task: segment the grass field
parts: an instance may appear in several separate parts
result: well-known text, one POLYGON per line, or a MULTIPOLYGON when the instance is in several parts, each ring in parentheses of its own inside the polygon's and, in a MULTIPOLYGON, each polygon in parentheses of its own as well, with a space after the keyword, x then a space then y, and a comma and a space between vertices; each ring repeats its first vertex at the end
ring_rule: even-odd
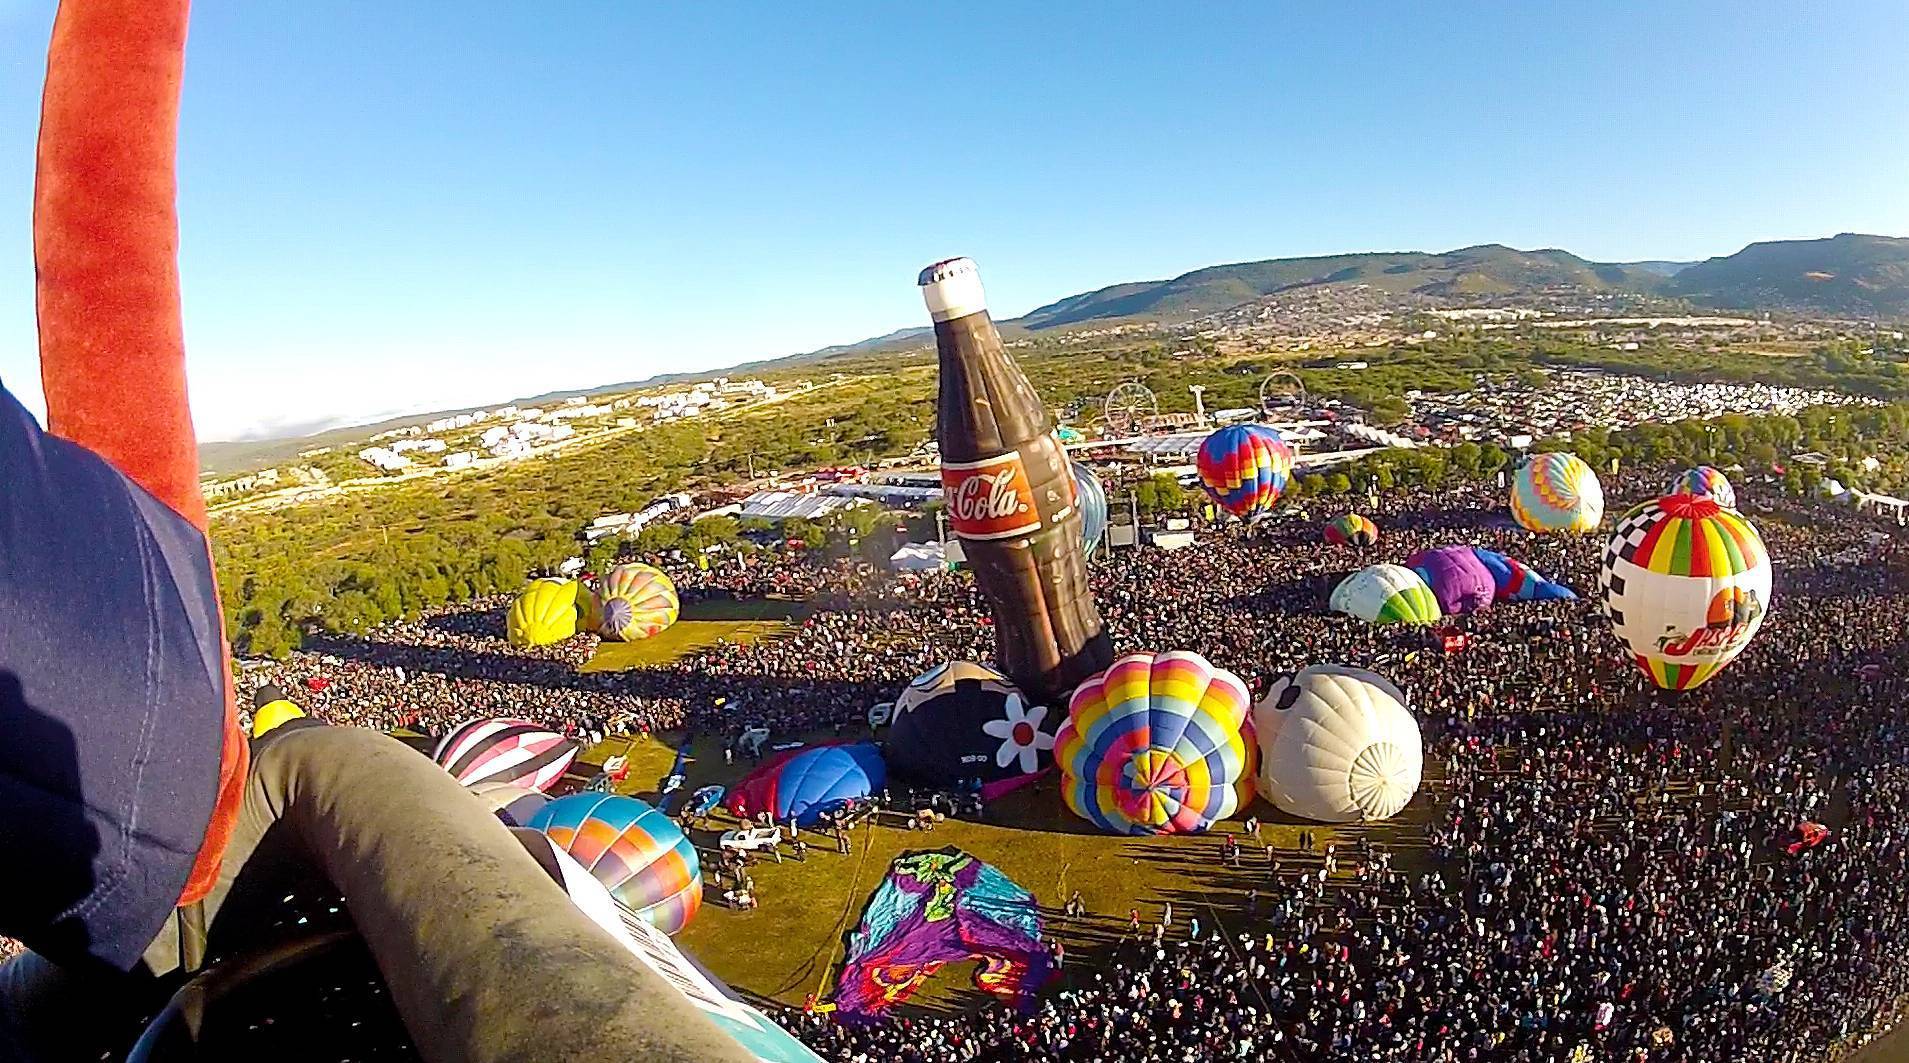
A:
POLYGON ((690 603, 677 623, 654 637, 631 643, 605 641, 579 671, 588 672, 619 671, 667 664, 687 654, 725 640, 732 643, 747 644, 773 638, 787 631, 799 608, 798 603, 769 600, 734 601, 710 600, 690 603))
MULTIPOLYGON (((1175 838, 1127 838, 1099 834, 1065 810, 1052 777, 989 805, 987 823, 947 821, 931 832, 905 830, 898 818, 856 830, 851 855, 838 855, 832 841, 813 834, 807 860, 759 863, 753 869, 761 906, 751 913, 728 910, 706 892, 704 909, 678 938, 698 959, 740 991, 798 1006, 811 991, 826 1000, 842 961, 846 939, 895 856, 953 845, 990 862, 1035 895, 1047 915, 1049 933, 1065 943, 1071 970, 1126 935, 1129 909, 1137 907, 1149 929, 1169 900, 1175 907, 1174 933, 1184 934, 1188 917, 1237 929, 1247 917, 1247 891, 1266 887, 1266 855, 1249 847, 1242 869, 1227 868, 1220 858, 1222 839, 1229 831, 1248 843, 1238 822, 1228 822, 1207 835, 1175 838), (1092 916, 1074 924, 1062 919, 1058 909, 1078 889, 1092 916)), ((585 754, 589 761, 628 751, 633 771, 623 791, 649 800, 674 759, 675 747, 653 739, 612 739, 585 754)), ((910 1006, 920 1014, 978 1007, 985 995, 968 984, 971 971, 949 967, 929 983, 910 1006)), ((1300 822, 1286 819, 1262 802, 1252 806, 1262 818, 1261 843, 1275 845, 1283 867, 1318 866, 1321 856, 1298 851, 1300 822)), ((719 741, 711 737, 692 747, 685 792, 710 784, 729 785, 748 771, 748 763, 723 764, 719 741)), ((1405 830, 1387 827, 1339 829, 1336 836, 1349 838, 1368 828, 1374 840, 1401 847, 1405 830)), ((708 829, 691 832, 700 848, 712 852, 721 831, 736 825, 724 814, 708 829)), ((1313 825, 1316 846, 1323 847, 1336 831, 1313 825)), ((1401 852, 1401 867, 1413 858, 1401 852)))

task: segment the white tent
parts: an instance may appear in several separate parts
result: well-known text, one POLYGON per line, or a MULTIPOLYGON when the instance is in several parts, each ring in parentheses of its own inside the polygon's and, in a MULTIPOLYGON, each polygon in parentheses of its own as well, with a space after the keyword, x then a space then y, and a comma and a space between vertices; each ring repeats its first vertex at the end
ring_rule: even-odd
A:
POLYGON ((947 566, 948 560, 943 543, 910 544, 903 546, 890 556, 889 562, 892 569, 909 572, 938 570, 947 566))

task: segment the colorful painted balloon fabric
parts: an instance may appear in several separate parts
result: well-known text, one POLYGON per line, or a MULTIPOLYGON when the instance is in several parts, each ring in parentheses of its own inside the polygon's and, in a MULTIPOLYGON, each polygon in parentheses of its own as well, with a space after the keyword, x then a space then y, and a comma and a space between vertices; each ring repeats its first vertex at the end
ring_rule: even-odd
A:
POLYGON ((1107 831, 1126 834, 1159 834, 1203 831, 1242 808, 1253 796, 1254 747, 1248 690, 1238 677, 1189 652, 1129 654, 1077 688, 1055 741, 1055 759, 1061 770, 1063 799, 1072 811, 1107 831))
POLYGON ((548 791, 563 775, 580 751, 577 743, 543 726, 523 719, 477 719, 466 721, 443 737, 435 748, 433 759, 466 787, 486 783, 513 783, 541 792, 548 791))
POLYGON ((749 773, 729 790, 728 807, 733 814, 747 818, 767 810, 776 822, 808 826, 830 810, 850 800, 866 798, 886 786, 886 765, 880 753, 871 742, 807 747, 777 754, 749 773))
POLYGON ((1101 545, 1108 523, 1108 501, 1103 485, 1090 468, 1083 463, 1070 463, 1076 490, 1077 503, 1083 518, 1083 545, 1088 556, 1093 556, 1101 545))
POLYGON ((1346 514, 1335 519, 1326 526, 1325 537, 1329 543, 1363 548, 1375 545, 1379 537, 1377 525, 1368 518, 1358 514, 1346 514))
POLYGON ((595 602, 595 612, 599 621, 598 632, 606 638, 634 641, 653 636, 675 623, 679 614, 679 598, 675 586, 666 574, 650 565, 632 563, 616 566, 605 578, 602 589, 595 602))
POLYGON ((1746 518, 1709 497, 1678 493, 1639 506, 1624 517, 1605 548, 1600 578, 1606 611, 1615 633, 1654 684, 1665 689, 1683 690, 1697 687, 1719 672, 1740 653, 1760 627, 1771 602, 1772 566, 1761 538, 1746 518))
POLYGON ((1709 496, 1725 509, 1737 509, 1737 501, 1734 488, 1724 473, 1711 466, 1705 465, 1687 470, 1676 477, 1667 488, 1666 495, 1683 494, 1709 496))
POLYGON ((1492 575, 1496 588, 1495 594, 1498 601, 1571 600, 1578 596, 1567 586, 1548 579, 1524 563, 1507 555, 1481 547, 1472 547, 1474 554, 1492 575))
POLYGON ((866 909, 852 938, 834 999, 839 1011, 855 1015, 876 1015, 905 1000, 946 962, 978 961, 976 984, 1009 1004, 1025 1010, 1050 974, 1049 954, 1041 940, 1042 922, 1034 897, 993 866, 959 850, 920 852, 897 857, 866 909))
POLYGON ((1232 425, 1215 431, 1202 443, 1196 459, 1196 469, 1207 492, 1222 509, 1236 516, 1246 516, 1271 508, 1285 488, 1293 467, 1293 453, 1288 444, 1273 430, 1259 426, 1232 425))
POLYGON ((543 833, 575 859, 618 900, 652 926, 672 935, 686 925, 700 907, 703 892, 697 851, 673 820, 644 802, 631 797, 593 793, 578 793, 554 800, 534 815, 528 826, 543 833))
POLYGON ((1533 455, 1514 475, 1511 488, 1510 505, 1515 520, 1526 529, 1542 533, 1589 532, 1603 520, 1604 500, 1601 485, 1588 464, 1574 454, 1559 452, 1533 455))
POLYGON ((506 616, 506 635, 511 644, 538 646, 552 644, 577 634, 577 603, 579 587, 576 581, 565 579, 539 579, 531 583, 513 602, 506 616))
POLYGON ((1496 600, 1496 583, 1490 571, 1469 546, 1453 545, 1415 553, 1407 558, 1407 565, 1420 575, 1437 600, 1441 614, 1447 616, 1457 616, 1484 608, 1496 600))
POLYGON ((1375 624, 1402 623, 1422 626, 1436 623, 1441 617, 1439 603, 1432 590, 1416 571, 1399 565, 1381 564, 1367 567, 1341 581, 1333 590, 1329 599, 1329 608, 1375 624))

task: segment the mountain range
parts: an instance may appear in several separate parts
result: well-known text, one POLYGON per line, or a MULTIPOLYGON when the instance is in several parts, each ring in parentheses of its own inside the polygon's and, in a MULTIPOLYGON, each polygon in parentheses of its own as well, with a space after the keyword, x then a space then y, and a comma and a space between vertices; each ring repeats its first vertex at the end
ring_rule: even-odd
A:
MULTIPOLYGON (((1769 312, 1880 320, 1909 320, 1909 238, 1844 233, 1830 238, 1752 243, 1737 253, 1693 263, 1666 261, 1595 263, 1560 249, 1520 250, 1493 243, 1442 252, 1378 252, 1276 259, 1211 266, 1168 279, 1122 283, 1063 298, 1000 324, 1007 335, 1144 323, 1173 326, 1270 298, 1360 287, 1442 305, 1483 305, 1549 296, 1619 295, 1677 301, 1694 309, 1769 312)), ((921 346, 931 334, 927 327, 913 327, 850 344, 702 373, 683 373, 604 385, 583 394, 604 394, 711 376, 921 346)), ((282 460, 298 449, 249 443, 210 443, 200 447, 203 466, 221 471, 261 460, 282 460)), ((354 429, 332 430, 303 444, 324 445, 443 415, 435 412, 354 429)))

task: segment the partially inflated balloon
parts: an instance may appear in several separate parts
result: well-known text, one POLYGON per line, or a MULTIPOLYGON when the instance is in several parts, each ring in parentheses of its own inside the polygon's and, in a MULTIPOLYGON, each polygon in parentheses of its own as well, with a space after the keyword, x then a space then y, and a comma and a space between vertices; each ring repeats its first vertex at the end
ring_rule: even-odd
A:
POLYGON ((1568 587, 1550 580, 1524 563, 1507 555, 1481 547, 1472 547, 1474 554, 1491 574, 1495 584, 1495 599, 1501 601, 1574 600, 1578 596, 1568 587))
POLYGON ((886 786, 886 763, 872 742, 817 746, 783 752, 750 772, 729 791, 728 808, 738 817, 751 817, 765 811, 778 823, 794 822, 805 827, 849 802, 866 799, 886 786))
POLYGON ((605 578, 602 591, 597 600, 598 632, 606 638, 633 641, 653 636, 675 623, 679 614, 679 598, 673 582, 660 570, 647 564, 632 563, 616 566, 605 578))
POLYGON ((1574 454, 1558 452, 1535 454, 1518 469, 1512 480, 1510 505, 1514 518, 1523 528, 1540 533, 1580 533, 1594 530, 1603 518, 1604 500, 1601 486, 1588 464, 1574 454))
POLYGON ((1422 743, 1418 724, 1405 706, 1405 696, 1388 680, 1370 671, 1337 665, 1314 665, 1277 682, 1252 713, 1260 752, 1259 788, 1276 807, 1291 814, 1325 822, 1380 821, 1401 811, 1418 788, 1422 772, 1422 743))
POLYGON ((1055 759, 1061 770, 1063 799, 1072 811, 1105 830, 1124 834, 1164 834, 1203 831, 1245 806, 1252 799, 1254 748, 1247 690, 1241 679, 1191 652, 1128 654, 1077 688, 1055 741, 1055 759))
POLYGON ((702 892, 699 857, 693 845, 673 821, 656 809, 633 797, 581 792, 552 801, 533 816, 528 826, 547 835, 610 891, 612 895, 654 928, 673 934, 686 925, 700 907, 702 892))
POLYGON ((1446 616, 1462 615, 1490 605, 1496 599, 1496 583, 1490 571, 1469 546, 1454 545, 1415 553, 1407 558, 1407 565, 1420 575, 1437 600, 1441 613, 1446 616))
POLYGON ((534 581, 514 601, 506 616, 506 634, 512 644, 538 646, 551 644, 573 636, 577 631, 577 605, 578 585, 574 580, 547 578, 534 581))
POLYGON ((1382 564, 1368 567, 1348 577, 1333 590, 1329 604, 1332 610, 1346 613, 1375 624, 1396 623, 1427 625, 1436 623, 1441 617, 1438 601, 1421 576, 1411 569, 1396 565, 1382 564))
POLYGON ((1619 524, 1604 552, 1601 579, 1605 608, 1614 631, 1655 685, 1682 691, 1701 685, 1736 657, 1759 629, 1771 600, 1772 566, 1763 542, 1747 518, 1707 497, 1679 493, 1634 508, 1619 524))
POLYGON ((1323 534, 1328 543, 1363 548, 1375 545, 1379 537, 1377 525, 1369 519, 1359 514, 1345 514, 1328 523, 1323 534))
POLYGON ((1270 509, 1284 491, 1293 467, 1293 451, 1276 431, 1260 426, 1233 425, 1216 430, 1202 443, 1196 459, 1196 469, 1207 492, 1222 509, 1236 516, 1247 516, 1270 509))
POLYGON ((1088 556, 1093 556, 1100 546, 1108 524, 1108 500, 1103 486, 1092 470, 1083 463, 1072 462, 1071 469, 1076 489, 1077 504, 1083 519, 1082 531, 1083 545, 1088 556))
POLYGON ((1711 497, 1724 509, 1737 509, 1737 501, 1733 486, 1722 472, 1711 466, 1703 465, 1685 471, 1674 478, 1666 490, 1667 495, 1688 494, 1711 497))
POLYGON ((433 751, 433 759, 466 787, 484 783, 512 783, 547 792, 568 769, 579 751, 577 743, 543 726, 525 720, 504 718, 490 719, 480 718, 466 721, 444 736, 433 751))

